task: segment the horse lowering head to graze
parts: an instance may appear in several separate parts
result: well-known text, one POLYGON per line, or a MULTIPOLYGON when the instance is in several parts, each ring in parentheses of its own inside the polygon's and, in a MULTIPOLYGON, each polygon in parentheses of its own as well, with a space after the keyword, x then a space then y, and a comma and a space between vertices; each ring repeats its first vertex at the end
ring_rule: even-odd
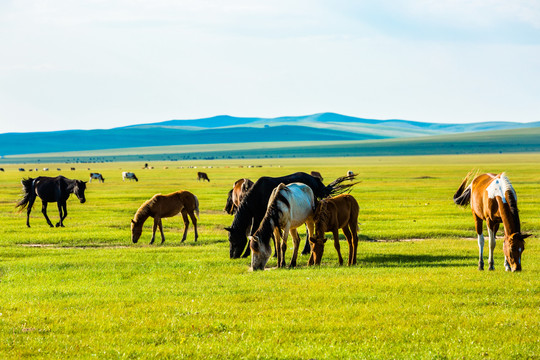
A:
POLYGON ((320 265, 324 249, 325 240, 325 232, 332 232, 334 239, 334 245, 339 257, 339 264, 343 266, 343 259, 340 251, 339 236, 339 229, 342 229, 349 246, 349 253, 348 266, 355 265, 357 257, 358 235, 357 236, 359 207, 355 198, 348 194, 344 194, 331 198, 323 199, 318 204, 314 216, 314 236, 310 237, 312 252, 307 265, 320 265))
POLYGON ((318 178, 322 181, 323 181, 323 178, 320 172, 316 171, 311 171, 310 175, 318 178))
POLYGON ((29 218, 32 208, 37 196, 42 199, 42 212, 49 226, 54 227, 47 214, 46 210, 48 202, 57 202, 60 218, 55 227, 64 227, 63 221, 67 216, 67 200, 73 192, 82 204, 86 201, 84 192, 86 188, 85 181, 68 179, 62 176, 56 177, 40 177, 23 179, 21 182, 23 186, 23 198, 15 205, 22 210, 27 207, 27 226, 30 227, 29 218))
POLYGON ((91 184, 92 180, 93 179, 97 179, 98 181, 103 183, 105 179, 104 178, 101 173, 90 173, 90 177, 89 181, 91 184))
POLYGON ((517 198, 516 193, 505 172, 497 175, 489 173, 476 176, 467 187, 471 173, 468 173, 453 197, 455 205, 465 206, 470 203, 478 237, 479 257, 479 270, 484 270, 483 251, 484 246, 483 221, 486 221, 489 238, 489 256, 488 260, 489 270, 494 270, 494 251, 496 244, 496 234, 500 224, 504 224, 504 233, 503 250, 505 257, 504 265, 507 271, 518 271, 522 270, 521 261, 521 256, 525 248, 525 239, 531 234, 521 234, 520 223, 517 205, 517 198))
POLYGON ((300 182, 309 186, 313 191, 315 197, 320 199, 347 191, 357 183, 343 184, 345 180, 354 180, 355 176, 341 177, 326 186, 321 181, 321 180, 303 172, 298 172, 293 174, 280 177, 262 177, 257 180, 245 196, 236 212, 231 226, 224 229, 229 232, 228 237, 230 245, 230 258, 248 257, 250 253, 249 245, 246 249, 247 241, 247 235, 254 232, 259 226, 266 212, 268 202, 274 188, 281 183, 286 185, 295 182, 300 182))
POLYGON ((258 228, 253 235, 249 237, 252 256, 252 270, 263 270, 272 252, 270 241, 273 233, 276 242, 276 246, 278 262, 278 267, 285 267, 285 256, 287 245, 287 240, 289 231, 293 239, 293 253, 289 267, 295 267, 296 264, 300 239, 296 228, 307 222, 308 228, 308 236, 313 233, 313 215, 315 208, 316 199, 312 190, 309 186, 302 183, 293 183, 286 185, 281 183, 273 190, 269 200, 266 213, 258 228))
POLYGON ((127 179, 132 180, 136 180, 134 181, 138 182, 138 178, 136 176, 133 172, 122 172, 122 177, 124 182, 127 179))
POLYGON ((241 202, 247 193, 254 183, 250 179, 244 178, 238 180, 234 183, 233 188, 229 191, 226 205, 224 209, 228 214, 232 215, 235 213, 241 202))
POLYGON ((204 183, 204 180, 208 180, 206 181, 210 182, 210 179, 209 179, 207 174, 204 172, 198 172, 197 175, 198 176, 197 179, 198 181, 202 180, 204 183))
POLYGON ((156 230, 158 226, 161 234, 162 244, 165 240, 162 224, 162 218, 172 217, 181 213, 185 226, 183 236, 181 241, 184 242, 186 238, 189 225, 189 217, 193 223, 195 231, 195 242, 198 238, 197 221, 195 214, 199 218, 199 202, 197 197, 189 191, 179 191, 166 195, 157 194, 142 204, 131 221, 131 238, 133 243, 137 243, 142 233, 143 225, 146 220, 151 216, 154 220, 152 237, 150 243, 154 243, 156 230))

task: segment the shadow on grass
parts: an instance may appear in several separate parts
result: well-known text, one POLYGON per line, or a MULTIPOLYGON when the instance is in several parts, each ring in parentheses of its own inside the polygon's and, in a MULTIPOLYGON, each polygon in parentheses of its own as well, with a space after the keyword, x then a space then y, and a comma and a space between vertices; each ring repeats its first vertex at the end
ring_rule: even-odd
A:
POLYGON ((421 254, 417 255, 399 254, 386 254, 370 255, 366 257, 362 257, 361 254, 358 254, 358 263, 360 264, 377 267, 455 267, 472 266, 474 263, 474 258, 454 255, 433 255, 421 254))

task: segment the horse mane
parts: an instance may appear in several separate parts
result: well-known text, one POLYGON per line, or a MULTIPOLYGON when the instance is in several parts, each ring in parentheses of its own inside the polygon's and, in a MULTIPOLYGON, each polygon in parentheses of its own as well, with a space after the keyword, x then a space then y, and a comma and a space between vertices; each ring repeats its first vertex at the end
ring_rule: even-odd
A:
POLYGON ((134 216, 133 222, 138 223, 141 221, 144 222, 150 215, 151 217, 151 208, 155 205, 157 201, 157 197, 153 196, 152 198, 144 202, 139 208, 134 216))
POLYGON ((503 190, 503 194, 510 208, 511 212, 516 224, 520 224, 518 212, 517 201, 517 196, 515 191, 510 181, 505 172, 500 174, 500 180, 503 190))
POLYGON ((318 203, 316 209, 314 218, 316 219, 315 223, 316 229, 318 225, 323 223, 327 224, 330 216, 330 213, 328 209, 328 199, 324 199, 318 203))
POLYGON ((273 222, 273 225, 278 228, 280 232, 283 230, 280 228, 279 219, 282 211, 278 205, 278 202, 282 202, 288 207, 290 207, 290 204, 288 200, 283 194, 281 190, 284 190, 285 192, 289 192, 288 188, 285 184, 281 183, 272 191, 271 196, 269 200, 267 210, 263 219, 260 224, 257 232, 261 240, 269 240, 271 236, 273 230, 271 222, 273 222))

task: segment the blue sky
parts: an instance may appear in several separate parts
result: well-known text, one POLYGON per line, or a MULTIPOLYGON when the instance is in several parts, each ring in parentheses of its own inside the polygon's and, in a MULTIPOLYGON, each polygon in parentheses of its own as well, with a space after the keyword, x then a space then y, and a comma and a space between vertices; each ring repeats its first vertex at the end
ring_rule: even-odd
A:
POLYGON ((188 119, 220 115, 273 117, 310 114, 329 111, 352 116, 380 119, 395 118, 431 122, 540 121, 540 0, 453 0, 381 0, 377 1, 315 0, 230 0, 226 1, 206 0, 0 0, 0 132, 103 128, 176 119, 188 119))

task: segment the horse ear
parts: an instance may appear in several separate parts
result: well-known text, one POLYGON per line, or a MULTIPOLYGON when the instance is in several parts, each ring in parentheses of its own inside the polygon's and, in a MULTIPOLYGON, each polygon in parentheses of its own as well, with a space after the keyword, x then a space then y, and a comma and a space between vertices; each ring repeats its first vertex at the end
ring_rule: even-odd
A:
POLYGON ((531 234, 522 234, 522 239, 525 239, 533 235, 531 234))
POLYGON ((134 224, 136 224, 136 222, 132 219, 131 218, 131 223, 134 224))
POLYGON ((229 232, 233 231, 232 230, 230 227, 226 227, 223 229, 229 232))

